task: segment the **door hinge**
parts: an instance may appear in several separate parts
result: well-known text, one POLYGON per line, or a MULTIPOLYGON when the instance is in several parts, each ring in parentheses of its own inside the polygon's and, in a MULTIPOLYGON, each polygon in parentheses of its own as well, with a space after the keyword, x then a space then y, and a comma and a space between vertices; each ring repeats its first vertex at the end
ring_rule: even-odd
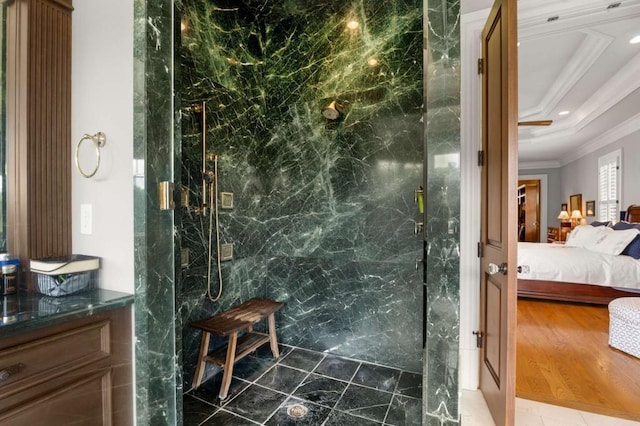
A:
POLYGON ((482 258, 483 257, 483 253, 482 244, 483 243, 479 242, 477 244, 477 252, 478 258, 482 258))
POLYGON ((482 348, 483 346, 483 337, 484 333, 481 331, 473 331, 473 335, 477 336, 476 337, 476 347, 478 348, 482 348))
POLYGON ((482 167, 483 165, 484 167, 484 152, 483 150, 479 150, 478 153, 478 166, 482 167))
POLYGON ((484 63, 482 58, 479 58, 477 64, 477 73, 479 74, 483 74, 484 68, 484 63))

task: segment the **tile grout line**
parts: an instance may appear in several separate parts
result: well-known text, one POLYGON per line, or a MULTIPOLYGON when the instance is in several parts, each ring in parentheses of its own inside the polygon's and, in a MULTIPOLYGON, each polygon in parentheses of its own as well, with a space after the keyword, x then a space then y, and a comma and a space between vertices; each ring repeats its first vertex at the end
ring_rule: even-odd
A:
MULTIPOLYGON (((350 413, 340 410, 336 408, 346 392, 352 384, 357 385, 353 383, 353 380, 356 376, 363 364, 363 361, 356 361, 358 362, 358 366, 347 383, 347 385, 343 391, 341 395, 336 402, 336 403, 332 409, 332 411, 337 411, 345 414, 352 415, 350 413)), ((323 424, 324 426, 328 420, 330 416, 329 415, 323 424)), ((356 417, 364 418, 365 417, 355 416, 356 417)), ((355 360, 350 360, 353 361, 355 360)), ((366 419, 369 420, 371 419, 366 419)))
POLYGON ((388 406, 382 423, 385 424, 389 414, 391 407, 393 403, 396 398, 398 388, 400 384, 401 378, 404 371, 405 370, 401 370, 401 372, 399 376, 398 377, 397 383, 395 384, 391 399, 388 406))
POLYGON ((421 374, 410 371, 346 357, 328 352, 320 352, 285 344, 279 344, 284 348, 292 348, 288 352, 253 380, 249 380, 235 376, 231 378, 247 383, 246 387, 227 401, 218 406, 189 393, 194 398, 214 407, 219 408, 208 417, 201 424, 209 420, 216 414, 222 411, 232 414, 257 424, 263 425, 273 417, 284 405, 288 399, 295 398, 308 403, 330 409, 329 414, 322 424, 325 425, 333 411, 354 417, 372 421, 371 419, 350 413, 336 408, 351 385, 358 386, 384 393, 391 394, 391 399, 388 406, 381 424, 385 424, 395 395, 401 395, 411 399, 421 400, 420 399, 398 393, 400 378, 404 372, 421 376, 421 374), (266 419, 262 424, 229 410, 227 406, 247 390, 252 384, 286 396, 284 400, 266 419), (322 378, 333 380, 342 383, 347 384, 333 406, 324 405, 293 395, 312 374, 322 378), (398 381, 392 391, 377 388, 362 384, 358 384, 353 381, 363 365, 375 366, 387 369, 399 371, 398 381), (278 390, 256 383, 274 369, 277 365, 297 371, 306 373, 304 377, 292 391, 286 394, 278 390), (316 372, 318 368, 329 355, 344 360, 359 364, 349 380, 345 380, 316 372), (303 352, 315 353, 323 356, 315 364, 310 371, 280 363, 289 356, 297 349, 303 352))
MULTIPOLYGON (((280 361, 288 356, 292 351, 281 357, 277 360, 275 360, 274 364, 269 367, 262 373, 256 378, 252 381, 240 378, 232 375, 232 381, 235 377, 235 379, 248 383, 249 384, 236 395, 224 402, 221 401, 220 405, 220 409, 227 407, 229 403, 230 403, 238 397, 248 389, 252 385, 256 385, 268 389, 270 389, 266 387, 260 385, 256 382, 260 379, 265 375, 277 365, 279 365, 280 361)), ((229 410, 224 410, 231 413, 236 414, 236 413, 229 410)))
MULTIPOLYGON (((293 395, 295 392, 305 381, 313 372, 318 366, 326 357, 326 354, 323 354, 323 356, 309 372, 299 369, 295 370, 301 371, 307 373, 305 377, 301 380, 291 393, 288 394, 282 403, 278 406, 274 412, 272 412, 262 424, 263 426, 269 420, 282 408, 283 408, 287 401, 288 400, 293 397, 301 400, 306 401, 302 398, 298 398, 293 395)), ((277 363, 283 367, 290 367, 283 364, 277 363)), ((289 353, 293 353, 293 349, 292 351, 289 353)), ((318 351, 314 353, 319 353, 318 351)), ((305 350, 305 349, 299 348, 305 350)))

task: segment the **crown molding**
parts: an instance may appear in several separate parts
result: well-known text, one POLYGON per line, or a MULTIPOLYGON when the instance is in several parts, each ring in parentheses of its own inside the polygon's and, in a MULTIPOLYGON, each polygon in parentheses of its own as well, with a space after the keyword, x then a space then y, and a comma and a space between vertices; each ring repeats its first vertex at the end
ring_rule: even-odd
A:
POLYGON ((540 102, 535 106, 520 112, 520 120, 534 115, 549 116, 556 106, 587 72, 613 41, 613 37, 588 29, 578 30, 587 35, 575 53, 566 64, 540 102))
MULTIPOLYGON (((557 1, 540 4, 544 0, 519 0, 519 37, 536 37, 578 30, 585 30, 595 22, 600 23, 616 22, 635 15, 640 15, 640 0, 626 0, 616 9, 606 10, 606 6, 611 2, 600 0, 564 0, 560 9, 557 1), (556 15, 562 18, 558 21, 547 23, 547 18, 556 15)), ((520 169, 525 170, 551 168, 558 168, 616 141, 636 130, 635 123, 637 116, 632 118, 588 142, 568 155, 557 160, 543 161, 524 161, 519 164, 520 169)), ((634 75, 632 67, 628 64, 615 75, 616 82, 610 82, 593 94, 588 102, 598 102, 590 108, 584 107, 580 112, 587 116, 594 114, 601 115, 604 111, 601 104, 610 104, 612 94, 620 99, 633 91, 628 85, 640 85, 640 80, 634 75)), ((461 72, 463 81, 462 92, 472 91, 464 96, 462 116, 469 119, 465 106, 480 108, 479 93, 480 87, 475 69, 475 61, 480 54, 473 49, 464 49, 467 54, 462 56, 461 72)), ((468 43, 478 49, 480 33, 491 9, 485 9, 461 15, 462 46, 468 43)), ((519 144, 559 141, 571 136, 574 132, 570 131, 571 125, 559 133, 550 133, 526 139, 520 139, 519 144)), ((465 123, 469 128, 467 135, 475 131, 474 126, 481 126, 474 116, 471 123, 465 123)), ((535 129, 533 134, 551 129, 535 129)), ((632 60, 637 71, 639 64, 635 63, 635 56, 632 60)), ((578 121, 578 115, 574 112, 571 116, 578 121)), ((557 122, 553 127, 560 125, 565 123, 557 122)))
MULTIPOLYGON (((549 34, 550 32, 576 29, 575 26, 586 27, 592 24, 593 14, 606 14, 608 20, 624 19, 634 9, 640 5, 640 0, 626 0, 617 8, 611 10, 606 7, 612 2, 608 0, 565 0, 560 3, 558 0, 535 0, 520 0, 518 4, 519 34, 527 36, 542 32, 549 34), (546 19, 552 16, 559 16, 560 20, 550 23, 546 19)), ((468 24, 477 21, 485 21, 490 11, 490 7, 461 15, 461 21, 468 24)))
POLYGON ((640 69, 640 54, 637 54, 599 89, 590 97, 567 119, 557 123, 555 126, 543 129, 534 130, 531 132, 532 136, 529 140, 531 142, 548 142, 553 139, 571 137, 640 87, 640 79, 637 78, 637 70, 640 69))
POLYGON ((545 169, 549 169, 562 167, 561 161, 550 160, 552 161, 534 161, 520 162, 518 165, 518 169, 521 170, 545 169))
POLYGON ((583 144, 577 149, 570 152, 571 153, 560 160, 561 165, 566 165, 621 139, 633 133, 640 131, 640 113, 638 113, 617 126, 605 132, 584 144, 583 144))

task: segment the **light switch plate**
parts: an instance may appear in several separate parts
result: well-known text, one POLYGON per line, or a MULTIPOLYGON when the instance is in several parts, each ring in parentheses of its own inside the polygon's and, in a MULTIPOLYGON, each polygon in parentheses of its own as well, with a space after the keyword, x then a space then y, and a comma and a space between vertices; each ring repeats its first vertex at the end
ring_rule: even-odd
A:
POLYGON ((92 204, 81 204, 80 209, 81 210, 80 215, 80 233, 86 235, 92 235, 92 204))

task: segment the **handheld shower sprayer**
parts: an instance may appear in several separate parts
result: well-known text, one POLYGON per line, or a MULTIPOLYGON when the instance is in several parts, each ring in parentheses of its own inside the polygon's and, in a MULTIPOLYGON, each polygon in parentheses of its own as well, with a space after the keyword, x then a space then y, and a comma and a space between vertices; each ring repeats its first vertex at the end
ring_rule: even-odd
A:
MULTIPOLYGON (((198 111, 198 108, 202 116, 202 135, 201 139, 202 154, 201 158, 202 176, 202 203, 201 213, 206 216, 209 206, 208 201, 207 192, 209 188, 208 175, 208 171, 206 165, 206 150, 207 146, 206 141, 207 128, 206 113, 206 101, 203 100, 199 105, 200 107, 195 109, 198 111)), ((215 172, 213 177, 215 179, 215 172)))
POLYGON ((202 207, 196 210, 204 216, 208 216, 208 234, 207 267, 207 296, 211 302, 215 302, 219 300, 222 294, 223 288, 223 282, 221 266, 220 239, 220 230, 218 214, 218 155, 214 154, 207 154, 207 145, 206 100, 192 107, 194 111, 202 114, 202 162, 201 166, 202 182, 202 207), (219 285, 218 294, 214 297, 211 292, 211 286, 213 230, 215 226, 217 251, 216 249, 219 285), (213 168, 207 168, 208 162, 213 163, 213 168))

